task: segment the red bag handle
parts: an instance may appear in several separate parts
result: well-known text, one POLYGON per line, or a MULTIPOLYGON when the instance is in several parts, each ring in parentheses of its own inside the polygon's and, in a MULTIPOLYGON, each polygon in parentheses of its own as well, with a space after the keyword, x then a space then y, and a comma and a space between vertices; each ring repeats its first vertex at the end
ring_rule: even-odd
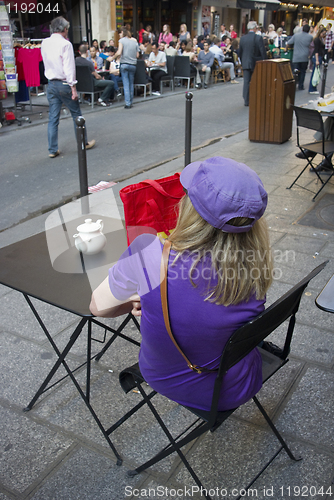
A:
POLYGON ((148 184, 150 185, 159 192, 163 195, 167 197, 177 199, 177 200, 181 199, 183 195, 179 196, 174 196, 165 191, 161 185, 155 180, 148 179, 143 181, 142 180, 142 184, 148 184))

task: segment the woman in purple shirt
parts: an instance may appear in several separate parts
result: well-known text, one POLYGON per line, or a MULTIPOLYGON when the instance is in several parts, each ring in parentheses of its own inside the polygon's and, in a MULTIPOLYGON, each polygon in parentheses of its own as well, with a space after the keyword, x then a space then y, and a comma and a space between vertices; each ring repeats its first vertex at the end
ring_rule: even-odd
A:
MULTIPOLYGON (((262 217, 267 204, 267 194, 257 174, 245 165, 226 158, 217 157, 188 165, 181 174, 181 182, 187 194, 181 201, 176 229, 169 238, 172 246, 168 264, 168 305, 172 332, 180 347, 192 363, 211 370, 217 368, 223 348, 234 331, 263 311, 266 292, 272 282, 272 265, 266 223, 262 217)), ((206 410, 210 407, 216 372, 197 373, 191 370, 169 337, 164 323, 160 293, 160 267, 163 243, 159 238, 151 235, 143 235, 136 238, 118 262, 109 272, 109 276, 92 294, 91 311, 95 316, 114 317, 131 311, 136 315, 141 315, 141 327, 142 341, 139 356, 140 369, 147 382, 158 392, 179 403, 206 410)), ((258 392, 262 384, 262 370, 260 353, 255 349, 228 371, 223 380, 219 410, 232 409, 247 401, 258 392)))

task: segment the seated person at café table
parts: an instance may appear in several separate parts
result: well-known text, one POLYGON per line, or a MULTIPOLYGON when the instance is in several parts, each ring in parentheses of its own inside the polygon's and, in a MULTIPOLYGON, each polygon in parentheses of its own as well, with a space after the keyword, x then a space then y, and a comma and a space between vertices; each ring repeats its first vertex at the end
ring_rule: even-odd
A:
MULTIPOLYGON (((310 170, 311 173, 315 171, 319 173, 326 174, 330 175, 333 171, 332 159, 333 153, 324 158, 315 168, 311 167, 310 170)), ((325 140, 334 142, 334 117, 328 116, 324 123, 324 130, 325 140)), ((295 154, 297 158, 305 159, 305 157, 313 159, 316 155, 316 153, 308 149, 304 149, 304 155, 301 151, 295 154)), ((322 141, 322 133, 317 131, 314 135, 315 141, 322 141)))
POLYGON ((233 84, 239 83, 235 80, 234 63, 232 62, 226 62, 225 59, 225 55, 223 51, 220 47, 220 43, 221 43, 218 37, 217 37, 213 39, 213 44, 209 49, 210 51, 218 61, 219 67, 224 70, 228 70, 230 77, 229 75, 228 79, 233 84))
POLYGON ((119 83, 122 83, 122 78, 120 74, 120 60, 121 56, 118 56, 117 58, 109 63, 110 64, 109 69, 109 79, 113 81, 114 85, 114 89, 116 93, 117 97, 121 96, 121 92, 119 88, 119 83))
POLYGON ((94 46, 91 46, 89 50, 89 55, 88 53, 87 59, 91 61, 93 63, 94 67, 94 69, 98 71, 103 69, 103 60, 99 55, 99 54, 94 46))
MULTIPOLYGON (((183 169, 180 179, 186 193, 180 202, 176 228, 166 241, 152 234, 139 235, 109 271, 109 275, 93 292, 90 309, 94 316, 114 317, 131 312, 136 316, 141 316, 141 330, 142 340, 139 355, 139 367, 147 383, 155 390, 180 404, 209 411, 213 388, 217 373, 206 371, 199 373, 192 371, 171 340, 165 326, 160 295, 160 268, 163 254, 167 261, 168 308, 173 333, 182 350, 192 363, 207 370, 217 370, 223 349, 234 331, 264 311, 266 293, 272 281, 273 266, 266 220, 263 216, 267 203, 267 194, 258 175, 246 165, 227 158, 216 157, 189 164, 183 169), (165 254, 171 245, 170 255, 165 254)), ((222 411, 235 408, 247 401, 258 392, 262 384, 262 358, 256 347, 224 375, 218 410, 222 411)), ((269 342, 262 342, 261 347, 271 352, 278 347, 269 342)))
POLYGON ((105 107, 109 105, 109 100, 112 100, 114 97, 114 82, 110 80, 104 80, 98 73, 94 68, 93 62, 87 59, 88 51, 86 45, 80 45, 79 50, 80 56, 75 59, 76 66, 86 66, 90 69, 94 83, 94 90, 104 90, 101 96, 98 100, 98 104, 105 107))
MULTIPOLYGON (((203 45, 204 45, 204 49, 199 52, 197 57, 198 65, 197 67, 200 72, 205 73, 204 80, 204 88, 207 88, 211 73, 211 68, 214 62, 214 56, 209 50, 209 44, 206 40, 203 45)), ((201 79, 198 73, 196 83, 196 88, 201 88, 201 79)))
POLYGON ((160 96, 160 81, 163 76, 167 74, 167 61, 165 52, 159 51, 158 43, 154 42, 152 45, 152 51, 150 55, 148 60, 145 61, 147 66, 150 70, 150 76, 152 80, 152 94, 160 96))

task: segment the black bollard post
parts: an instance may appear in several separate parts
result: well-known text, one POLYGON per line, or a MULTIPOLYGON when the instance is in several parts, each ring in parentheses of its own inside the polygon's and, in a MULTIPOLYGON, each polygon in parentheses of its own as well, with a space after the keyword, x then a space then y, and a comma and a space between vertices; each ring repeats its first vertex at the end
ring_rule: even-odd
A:
POLYGON ((320 97, 323 98, 325 93, 325 89, 327 73, 328 65, 328 54, 325 54, 323 61, 324 62, 323 67, 322 83, 321 88, 320 97))
POLYGON ((85 120, 83 116, 78 116, 75 120, 77 128, 77 134, 78 158, 79 170, 80 194, 81 200, 81 208, 84 215, 89 213, 88 185, 87 164, 86 151, 85 128, 85 120))
POLYGON ((191 164, 191 139, 192 117, 192 103, 193 93, 187 91, 186 96, 186 109, 185 132, 185 168, 190 162, 191 164))

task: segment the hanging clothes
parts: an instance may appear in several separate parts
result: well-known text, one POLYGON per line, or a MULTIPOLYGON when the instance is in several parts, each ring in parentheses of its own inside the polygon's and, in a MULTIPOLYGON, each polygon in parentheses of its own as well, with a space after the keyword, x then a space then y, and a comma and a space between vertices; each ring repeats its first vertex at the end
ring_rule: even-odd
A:
POLYGON ((24 74, 24 79, 26 83, 27 87, 38 87, 40 84, 40 75, 39 64, 42 60, 41 49, 39 48, 19 48, 17 55, 16 63, 22 63, 23 70, 24 74))

